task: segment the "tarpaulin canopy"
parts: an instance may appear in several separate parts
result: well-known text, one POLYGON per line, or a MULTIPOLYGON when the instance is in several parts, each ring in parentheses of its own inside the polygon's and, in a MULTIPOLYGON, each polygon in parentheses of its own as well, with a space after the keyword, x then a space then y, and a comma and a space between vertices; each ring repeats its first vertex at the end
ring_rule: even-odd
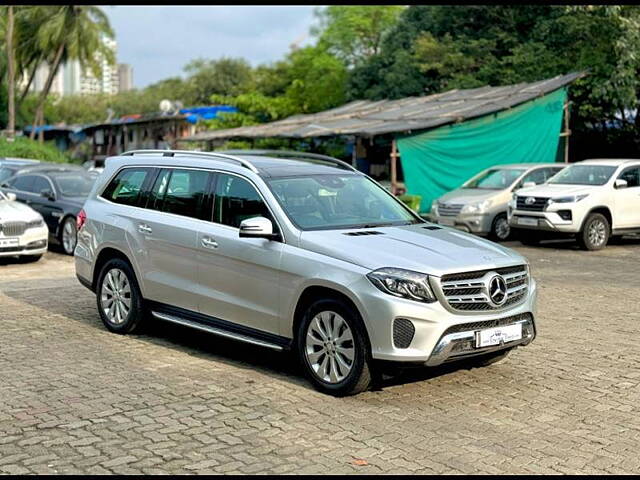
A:
POLYGON ((568 90, 564 87, 513 108, 456 124, 447 125, 418 134, 398 137, 398 147, 408 193, 422 196, 420 211, 428 211, 433 200, 441 195, 458 187, 465 181, 486 168, 501 164, 537 162, 555 162, 564 107, 568 90))

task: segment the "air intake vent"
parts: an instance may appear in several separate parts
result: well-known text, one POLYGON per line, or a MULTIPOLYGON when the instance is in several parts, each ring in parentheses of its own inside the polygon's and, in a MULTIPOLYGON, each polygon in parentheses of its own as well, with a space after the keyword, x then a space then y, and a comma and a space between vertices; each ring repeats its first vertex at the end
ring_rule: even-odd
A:
POLYGON ((442 229, 442 227, 436 226, 426 226, 421 228, 429 230, 437 230, 442 229))
POLYGON ((399 318, 394 320, 393 327, 393 343, 396 348, 408 348, 414 336, 415 332, 415 328, 413 324, 409 319, 399 318))
POLYGON ((357 232, 352 232, 346 233, 343 235, 353 236, 357 236, 376 235, 383 235, 383 233, 378 231, 361 231, 357 232))

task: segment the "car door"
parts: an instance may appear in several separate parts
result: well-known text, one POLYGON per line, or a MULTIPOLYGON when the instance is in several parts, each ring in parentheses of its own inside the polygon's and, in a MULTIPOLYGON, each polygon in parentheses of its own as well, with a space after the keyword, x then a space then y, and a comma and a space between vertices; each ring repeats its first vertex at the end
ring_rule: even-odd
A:
POLYGON ((615 202, 614 211, 614 228, 636 228, 640 227, 640 164, 623 169, 617 178, 622 179, 627 181, 627 187, 616 189, 614 195, 615 202))
POLYGON ((52 183, 48 178, 42 175, 34 175, 34 179, 32 187, 33 193, 27 203, 35 210, 39 212, 43 217, 51 233, 56 233, 60 220, 63 215, 63 209, 59 207, 56 201, 56 192, 52 183), (52 195, 42 196, 45 191, 52 195))
POLYGON ((239 238, 239 223, 246 218, 262 216, 274 221, 274 231, 277 226, 269 209, 255 185, 247 179, 238 175, 220 172, 215 176, 213 221, 200 226, 198 233, 198 279, 199 309, 202 314, 274 334, 280 334, 279 272, 283 247, 283 242, 259 238, 239 238))
POLYGON ((145 203, 145 209, 135 209, 134 216, 136 235, 145 252, 141 265, 146 297, 151 300, 194 312, 198 312, 198 298, 196 293, 197 273, 197 233, 201 227, 211 173, 205 170, 173 168, 162 168, 158 172, 145 203))

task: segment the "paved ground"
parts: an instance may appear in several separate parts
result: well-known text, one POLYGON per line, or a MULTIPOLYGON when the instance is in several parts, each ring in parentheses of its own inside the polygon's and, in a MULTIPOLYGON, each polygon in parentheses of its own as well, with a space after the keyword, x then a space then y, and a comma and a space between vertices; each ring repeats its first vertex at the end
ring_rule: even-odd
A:
POLYGON ((540 285, 538 338, 531 346, 513 353, 505 362, 482 369, 452 368, 417 372, 389 380, 371 392, 340 400, 316 393, 301 376, 290 357, 161 323, 147 335, 124 337, 108 333, 100 324, 92 294, 75 281, 71 259, 51 252, 37 264, 0 263, 0 473, 381 473, 640 473, 640 422, 636 411, 640 402, 640 310, 640 240, 629 240, 600 252, 585 253, 563 243, 534 249, 511 244, 529 258, 540 285))

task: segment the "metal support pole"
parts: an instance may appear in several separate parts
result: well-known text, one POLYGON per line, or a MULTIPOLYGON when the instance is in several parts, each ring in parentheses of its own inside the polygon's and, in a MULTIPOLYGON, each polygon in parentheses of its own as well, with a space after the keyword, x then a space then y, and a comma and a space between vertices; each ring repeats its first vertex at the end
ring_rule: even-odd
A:
POLYGON ((564 163, 569 163, 569 140, 571 133, 569 126, 569 120, 570 112, 569 107, 571 102, 567 101, 564 105, 564 131, 559 136, 564 138, 564 163))
POLYGON ((390 164, 391 170, 390 175, 391 173, 391 193, 395 195, 396 194, 397 174, 397 161, 398 155, 397 150, 396 141, 394 138, 392 141, 391 159, 390 164))

